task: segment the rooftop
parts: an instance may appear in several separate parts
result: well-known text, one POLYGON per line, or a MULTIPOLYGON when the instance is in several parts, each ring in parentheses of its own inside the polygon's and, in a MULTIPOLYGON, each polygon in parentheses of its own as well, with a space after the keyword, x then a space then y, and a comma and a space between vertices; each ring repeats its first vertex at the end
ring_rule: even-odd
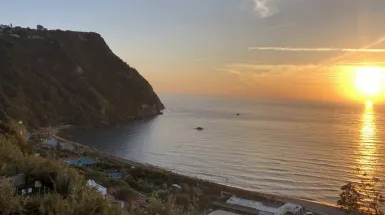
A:
POLYGON ((91 180, 87 180, 87 184, 88 186, 96 188, 103 196, 107 194, 107 188, 104 187, 96 183, 95 181, 91 180))
POLYGON ((113 173, 109 173, 109 176, 112 178, 117 179, 121 179, 122 177, 122 173, 114 172, 113 173))
POLYGON ((302 208, 302 206, 290 203, 286 203, 286 204, 281 207, 280 206, 281 211, 289 212, 293 212, 294 213, 300 209, 302 208))

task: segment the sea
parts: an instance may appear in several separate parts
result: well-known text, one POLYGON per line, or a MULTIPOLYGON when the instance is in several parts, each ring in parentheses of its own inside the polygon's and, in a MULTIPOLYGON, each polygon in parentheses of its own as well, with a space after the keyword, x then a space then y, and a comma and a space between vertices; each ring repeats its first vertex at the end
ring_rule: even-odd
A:
POLYGON ((166 107, 164 114, 150 119, 136 121, 123 125, 91 130, 67 130, 62 134, 67 138, 96 148, 107 153, 140 162, 154 165, 191 176, 249 190, 335 205, 339 197, 341 185, 358 180, 364 172, 371 177, 385 178, 385 145, 383 145, 385 124, 385 107, 368 102, 351 104, 250 98, 241 98, 177 95, 164 95, 160 97, 166 107), (202 127, 200 132, 197 128, 202 127))

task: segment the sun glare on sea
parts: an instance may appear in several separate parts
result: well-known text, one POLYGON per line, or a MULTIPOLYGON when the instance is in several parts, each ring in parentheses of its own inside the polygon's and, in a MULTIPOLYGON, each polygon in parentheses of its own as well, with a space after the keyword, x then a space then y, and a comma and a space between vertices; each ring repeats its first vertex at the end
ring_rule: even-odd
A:
POLYGON ((378 95, 380 93, 382 86, 383 69, 378 67, 360 67, 356 69, 355 76, 355 86, 356 88, 362 95, 370 97, 374 97, 378 95))
POLYGON ((367 174, 372 176, 375 170, 375 165, 377 161, 376 155, 378 150, 377 143, 376 119, 375 113, 373 109, 373 104, 369 99, 365 105, 365 109, 362 116, 361 133, 359 152, 360 156, 358 158, 359 164, 359 168, 367 174))

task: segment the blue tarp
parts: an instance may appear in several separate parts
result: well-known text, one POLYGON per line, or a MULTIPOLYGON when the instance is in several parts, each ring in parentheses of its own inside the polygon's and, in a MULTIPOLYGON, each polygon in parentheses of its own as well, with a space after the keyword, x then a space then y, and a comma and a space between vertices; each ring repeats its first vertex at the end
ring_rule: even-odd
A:
POLYGON ((92 165, 98 163, 94 160, 93 160, 83 157, 84 158, 75 159, 67 161, 67 163, 74 165, 80 165, 78 166, 85 165, 92 165))
POLYGON ((116 173, 109 173, 110 177, 111 177, 115 179, 121 179, 122 178, 122 174, 120 173, 114 172, 116 173))

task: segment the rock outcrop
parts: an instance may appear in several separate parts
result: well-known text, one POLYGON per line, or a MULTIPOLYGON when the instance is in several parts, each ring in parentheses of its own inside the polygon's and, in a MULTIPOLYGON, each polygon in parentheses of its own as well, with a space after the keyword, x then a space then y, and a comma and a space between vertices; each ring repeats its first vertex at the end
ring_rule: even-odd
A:
POLYGON ((140 117, 144 117, 158 114, 164 107, 160 100, 149 83, 133 68, 128 65, 113 53, 100 35, 96 33, 79 32, 41 29, 37 30, 15 27, 1 26, 0 30, 0 110, 16 120, 22 120, 28 127, 41 127, 61 125, 65 124, 91 126, 99 126, 125 122, 140 117))

